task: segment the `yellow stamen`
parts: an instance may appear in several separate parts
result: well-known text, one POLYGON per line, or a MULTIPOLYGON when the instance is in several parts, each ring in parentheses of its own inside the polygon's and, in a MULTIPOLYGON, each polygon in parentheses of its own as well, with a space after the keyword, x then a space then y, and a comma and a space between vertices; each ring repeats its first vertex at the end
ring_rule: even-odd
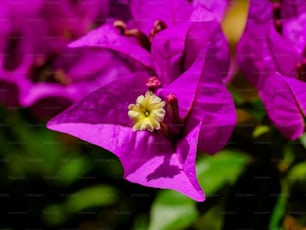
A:
POLYGON ((136 103, 137 104, 130 104, 128 107, 129 110, 128 115, 134 123, 133 129, 134 131, 141 130, 145 130, 153 132, 155 130, 159 130, 161 127, 160 123, 163 121, 166 112, 164 108, 162 107, 164 107, 166 103, 160 98, 153 93, 149 91, 145 94, 145 96, 142 95, 137 98, 136 103))

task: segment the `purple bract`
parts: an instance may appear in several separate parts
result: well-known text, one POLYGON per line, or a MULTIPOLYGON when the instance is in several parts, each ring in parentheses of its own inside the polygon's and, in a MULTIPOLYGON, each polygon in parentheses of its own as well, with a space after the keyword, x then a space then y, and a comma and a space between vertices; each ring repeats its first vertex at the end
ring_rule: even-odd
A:
POLYGON ((236 120, 236 113, 232 97, 224 85, 223 81, 227 74, 229 63, 229 51, 227 42, 214 15, 204 7, 198 4, 192 11, 186 20, 174 25, 160 16, 145 25, 146 32, 128 26, 120 21, 102 26, 70 45, 72 47, 94 47, 107 49, 125 56, 127 61, 132 61, 142 66, 142 71, 135 71, 99 88, 65 111, 49 121, 47 128, 72 135, 108 150, 115 154, 120 160, 124 168, 124 177, 129 181, 152 187, 174 189, 198 201, 203 201, 205 197, 196 177, 195 165, 197 149, 209 153, 214 153, 224 147, 232 133, 236 120))
POLYGON ((250 4, 248 19, 244 33, 238 45, 237 52, 238 62, 243 72, 247 78, 258 90, 270 118, 278 129, 288 138, 293 140, 302 135, 305 131, 306 103, 306 5, 305 1, 283 1, 279 2, 261 1, 252 0, 250 4))

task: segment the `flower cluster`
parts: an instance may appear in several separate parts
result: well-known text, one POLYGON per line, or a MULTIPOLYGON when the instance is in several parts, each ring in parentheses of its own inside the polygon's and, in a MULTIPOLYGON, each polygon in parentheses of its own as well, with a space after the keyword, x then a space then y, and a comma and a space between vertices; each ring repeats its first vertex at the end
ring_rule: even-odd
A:
POLYGON ((70 48, 97 49, 102 55, 111 52, 124 58, 127 62, 136 64, 137 68, 100 87, 54 118, 47 125, 49 129, 67 133, 99 146, 115 154, 120 160, 124 168, 124 177, 129 181, 152 187, 174 189, 198 201, 203 201, 205 196, 197 180, 195 166, 197 149, 208 153, 214 153, 223 148, 232 133, 236 120, 236 114, 233 99, 224 84, 224 80, 227 75, 230 60, 228 44, 219 24, 219 19, 198 0, 192 3, 184 0, 174 1, 150 1, 132 0, 130 6, 132 15, 130 20, 110 20, 69 45, 70 48))
MULTIPOLYGON (((94 27, 104 23, 113 10, 108 0, 86 0, 82 1, 60 0, 32 0, 27 2, 11 0, 1 1, 0 42, 0 103, 12 107, 30 107, 38 112, 39 116, 45 116, 49 117, 58 113, 80 99, 89 92, 105 82, 112 80, 117 74, 127 71, 117 68, 115 72, 110 66, 120 61, 120 57, 116 58, 110 55, 101 55, 94 49, 70 49, 66 46, 74 40, 84 35, 94 27)), ((127 4, 122 6, 128 8, 127 4)), ((126 69, 131 67, 125 65, 126 69)))
POLYGON ((293 140, 302 135, 305 131, 306 103, 306 25, 306 5, 304 1, 289 1, 272 2, 267 0, 259 1, 251 0, 250 5, 247 23, 244 33, 238 45, 237 52, 237 60, 246 78, 256 87, 263 102, 270 118, 278 129, 287 137, 293 140))
MULTIPOLYGON (((152 187, 174 189, 198 201, 204 200, 205 196, 197 180, 195 166, 197 150, 212 154, 223 148, 229 139, 236 123, 236 113, 233 99, 225 85, 229 71, 230 55, 228 44, 220 25, 230 1, 178 0, 136 0, 124 1, 90 0, 79 1, 65 0, 31 0, 29 5, 15 0, 1 1, 0 14, 0 102, 10 107, 29 107, 41 116, 56 116, 48 122, 47 128, 72 135, 110 151, 120 159, 124 169, 124 177, 129 181, 152 187)), ((237 63, 244 75, 257 90, 270 119, 282 134, 293 141, 305 133, 306 102, 306 4, 302 1, 288 1, 251 0, 244 32, 237 46, 237 63)))

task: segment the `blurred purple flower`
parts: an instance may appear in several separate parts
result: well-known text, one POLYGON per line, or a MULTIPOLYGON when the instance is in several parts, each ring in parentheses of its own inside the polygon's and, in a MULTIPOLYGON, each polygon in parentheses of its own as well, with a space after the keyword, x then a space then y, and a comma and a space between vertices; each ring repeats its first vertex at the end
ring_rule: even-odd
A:
POLYGON ((72 47, 102 47, 125 55, 128 60, 133 60, 143 66, 143 72, 134 72, 108 84, 89 94, 83 99, 50 121, 47 125, 49 129, 67 133, 113 152, 120 160, 124 169, 124 177, 129 181, 152 187, 174 189, 198 201, 203 201, 205 197, 196 177, 195 166, 197 148, 208 153, 214 153, 224 147, 233 130, 236 120, 236 114, 233 100, 223 83, 229 67, 229 52, 226 40, 214 15, 201 6, 197 6, 186 21, 175 26, 167 26, 165 22, 160 20, 154 23, 155 27, 150 33, 151 39, 138 30, 128 29, 123 24, 105 25, 91 32, 86 36, 71 44, 72 47), (139 43, 144 45, 150 52, 140 46, 139 43))
POLYGON ((59 110, 62 110, 72 103, 78 100, 87 93, 97 87, 103 82, 99 77, 103 72, 103 76, 108 75, 109 79, 116 74, 114 70, 105 68, 113 61, 113 56, 105 55, 97 57, 97 52, 93 49, 70 49, 66 48, 67 44, 85 34, 97 23, 102 23, 106 17, 108 6, 108 0, 81 1, 77 2, 68 0, 34 0, 26 2, 12 0, 1 2, 0 13, 1 18, 0 25, 1 30, 0 37, 0 50, 1 54, 0 59, 0 98, 1 102, 9 106, 17 106, 28 107, 45 100, 50 102, 44 104, 41 109, 49 110, 50 115, 59 110), (93 62, 93 59, 104 61, 93 62), (49 99, 55 103, 51 104, 49 99))
POLYGON ((293 140, 302 135, 305 131, 306 103, 306 25, 306 5, 305 1, 291 1, 287 0, 279 2, 273 3, 267 0, 258 1, 252 0, 250 4, 248 19, 244 33, 238 45, 237 52, 237 60, 243 72, 247 78, 258 90, 261 98, 267 110, 268 115, 278 129, 288 138, 293 140))

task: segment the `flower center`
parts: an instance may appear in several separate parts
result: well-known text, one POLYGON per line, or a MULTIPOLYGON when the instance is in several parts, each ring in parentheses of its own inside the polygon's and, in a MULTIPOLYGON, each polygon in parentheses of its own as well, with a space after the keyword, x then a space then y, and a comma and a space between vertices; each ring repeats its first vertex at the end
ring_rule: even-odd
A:
POLYGON ((175 142, 183 136, 184 132, 184 120, 179 117, 179 111, 178 100, 175 94, 171 93, 167 95, 164 101, 159 97, 155 94, 157 89, 161 87, 161 83, 158 78, 155 76, 149 78, 146 84, 149 90, 146 92, 145 96, 141 95, 136 99, 136 104, 131 104, 127 107, 129 108, 128 115, 134 124, 133 129, 135 131, 148 131, 152 132, 157 130, 167 138, 171 141, 175 142))
POLYGON ((164 119, 166 112, 164 108, 165 104, 166 104, 160 97, 156 96, 153 92, 149 91, 147 92, 146 92, 145 96, 142 95, 137 98, 136 103, 137 104, 130 104, 128 107, 129 110, 128 115, 130 118, 134 123, 133 129, 134 131, 141 130, 146 130, 152 132, 155 130, 159 130, 161 127, 161 123, 164 119))

